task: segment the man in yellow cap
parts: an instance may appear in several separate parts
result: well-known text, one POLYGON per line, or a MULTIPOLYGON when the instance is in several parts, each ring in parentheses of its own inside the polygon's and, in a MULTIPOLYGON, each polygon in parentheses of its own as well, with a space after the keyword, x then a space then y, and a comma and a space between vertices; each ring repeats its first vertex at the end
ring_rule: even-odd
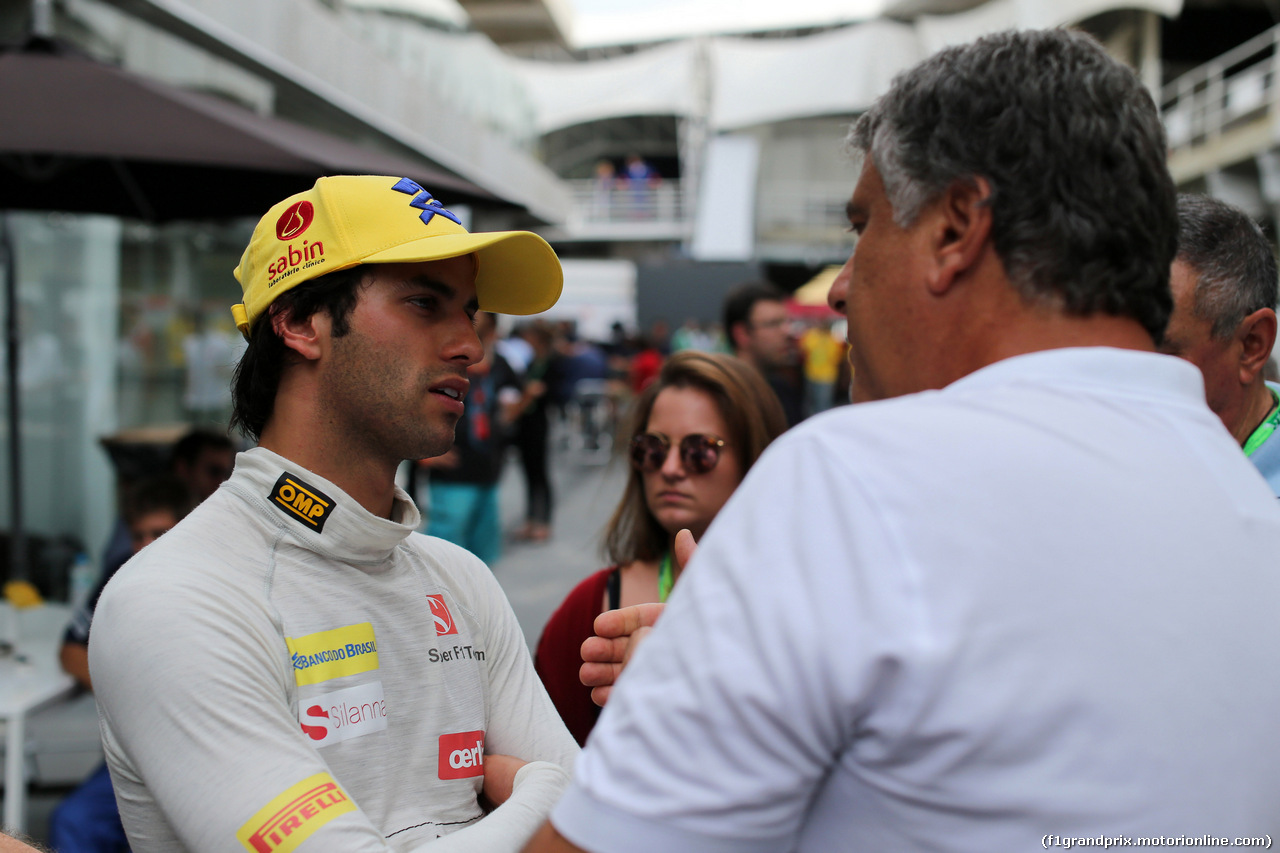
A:
POLYGON ((560 263, 542 238, 523 232, 469 234, 450 211, 414 182, 389 176, 323 178, 310 190, 279 203, 260 221, 235 273, 245 297, 232 311, 249 344, 234 379, 234 419, 260 446, 238 456, 232 478, 183 523, 119 572, 100 598, 89 658, 102 715, 104 745, 132 850, 147 851, 303 851, 467 850, 518 851, 563 789, 576 749, 533 673, 519 627, 500 589, 483 563, 457 546, 417 534, 420 513, 393 481, 399 461, 440 455, 449 449, 468 394, 467 368, 483 355, 472 321, 478 309, 527 315, 550 308, 562 289, 560 263))

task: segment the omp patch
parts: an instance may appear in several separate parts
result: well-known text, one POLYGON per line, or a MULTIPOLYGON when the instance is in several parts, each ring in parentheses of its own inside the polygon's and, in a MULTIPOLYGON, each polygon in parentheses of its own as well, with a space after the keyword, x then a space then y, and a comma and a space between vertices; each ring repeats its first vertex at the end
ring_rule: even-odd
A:
POLYGON ((343 676, 376 670, 379 666, 375 634, 371 623, 366 622, 294 638, 285 638, 290 653, 297 685, 315 684, 343 676))
POLYGON ((336 817, 355 810, 356 806, 328 773, 321 773, 310 777, 284 791, 241 827, 235 836, 250 853, 291 853, 314 833, 336 817))
POLYGON ((276 482, 268 498, 284 510, 288 516, 314 530, 321 533, 334 505, 333 500, 322 492, 306 484, 295 475, 285 472, 276 482))

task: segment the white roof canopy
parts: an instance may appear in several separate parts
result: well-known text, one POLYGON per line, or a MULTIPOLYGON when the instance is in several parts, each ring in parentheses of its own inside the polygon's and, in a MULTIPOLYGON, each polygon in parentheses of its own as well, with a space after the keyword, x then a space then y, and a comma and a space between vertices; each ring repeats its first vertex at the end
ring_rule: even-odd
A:
POLYGON ((695 43, 683 41, 614 59, 583 63, 548 63, 508 58, 525 82, 536 109, 536 128, 542 133, 589 121, 635 115, 688 115, 695 110, 696 81, 694 71, 695 43))
POLYGON ((543 133, 595 120, 636 115, 692 115, 700 109, 697 93, 707 85, 711 94, 709 125, 717 132, 791 119, 862 112, 888 87, 894 75, 941 48, 973 40, 984 34, 1010 28, 1041 28, 1073 23, 1112 9, 1141 9, 1172 17, 1180 12, 1183 0, 992 0, 974 9, 950 15, 922 16, 910 25, 882 19, 802 38, 758 40, 725 37, 675 42, 615 59, 578 63, 548 63, 511 59, 527 84, 535 106, 537 131, 543 133), (702 67, 708 68, 709 80, 699 79, 702 67), (699 62, 704 49, 708 62, 699 62))
POLYGON ((886 90, 893 76, 922 58, 912 26, 881 20, 804 38, 783 40, 717 39, 709 45, 714 83, 710 121, 713 128, 724 130, 803 117, 861 112, 886 90))

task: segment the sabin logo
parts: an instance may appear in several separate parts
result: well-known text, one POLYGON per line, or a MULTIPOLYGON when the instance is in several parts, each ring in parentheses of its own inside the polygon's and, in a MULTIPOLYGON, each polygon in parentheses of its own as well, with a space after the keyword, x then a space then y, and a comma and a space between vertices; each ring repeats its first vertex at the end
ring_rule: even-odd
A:
POLYGON ((307 230, 314 218, 314 208, 311 202, 305 200, 296 203, 284 211, 277 221, 276 226, 276 234, 279 240, 288 241, 297 237, 307 230))
POLYGON ((283 508, 289 516, 321 533, 333 504, 333 500, 317 489, 305 484, 295 476, 285 473, 277 481, 269 497, 275 504, 283 508))

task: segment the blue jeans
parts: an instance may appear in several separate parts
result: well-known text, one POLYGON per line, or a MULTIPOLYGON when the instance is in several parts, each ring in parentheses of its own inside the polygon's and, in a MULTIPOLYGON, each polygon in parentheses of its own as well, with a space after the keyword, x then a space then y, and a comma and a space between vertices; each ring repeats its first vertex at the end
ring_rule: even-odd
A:
POLYGON ((432 481, 430 485, 430 501, 426 533, 457 544, 470 551, 491 567, 501 555, 502 536, 498 500, 498 485, 442 483, 432 481))
POLYGON ((105 762, 57 806, 50 819, 49 838, 51 846, 59 853, 129 853, 128 841, 122 826, 107 766, 105 762))

